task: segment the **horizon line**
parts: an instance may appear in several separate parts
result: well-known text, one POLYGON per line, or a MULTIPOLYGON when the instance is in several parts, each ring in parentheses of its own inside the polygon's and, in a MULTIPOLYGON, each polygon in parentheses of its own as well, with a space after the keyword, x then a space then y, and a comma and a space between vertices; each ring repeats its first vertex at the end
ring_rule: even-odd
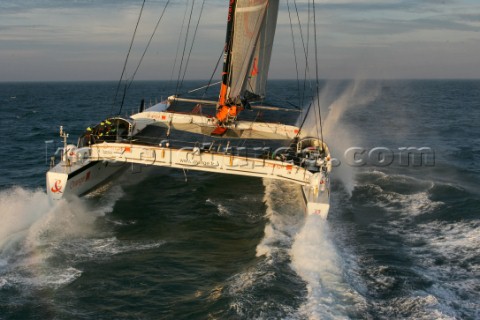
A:
MULTIPOLYGON (((421 78, 417 77, 407 78, 353 78, 320 78, 319 81, 352 81, 356 80, 369 81, 457 81, 467 81, 465 80, 474 81, 479 81, 480 77, 476 78, 462 77, 440 78, 421 78)), ((92 80, 94 79, 90 80, 0 80, 0 84, 11 83, 63 83, 68 82, 72 83, 77 82, 119 82, 119 80, 110 79, 92 80)), ((276 79, 271 79, 267 80, 268 82, 275 81, 315 81, 315 79, 300 79, 300 80, 292 78, 280 78, 276 79)), ((175 83, 177 81, 162 79, 138 79, 133 82, 171 82, 175 83)), ((208 82, 208 79, 202 79, 189 79, 183 81, 204 81, 208 82)))

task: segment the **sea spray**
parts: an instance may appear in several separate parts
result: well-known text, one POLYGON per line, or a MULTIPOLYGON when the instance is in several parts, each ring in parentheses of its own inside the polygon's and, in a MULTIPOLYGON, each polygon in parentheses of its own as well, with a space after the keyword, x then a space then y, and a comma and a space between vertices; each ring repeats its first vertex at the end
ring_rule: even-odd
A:
POLYGON ((293 238, 303 223, 303 209, 299 200, 301 200, 300 188, 296 185, 281 181, 264 179, 265 193, 264 200, 267 206, 267 216, 269 220, 265 227, 264 231, 265 235, 261 242, 256 246, 257 256, 265 255, 270 261, 280 258, 279 255, 285 257, 289 254, 285 250, 290 248, 293 238))
POLYGON ((0 192, 0 207, 2 208, 0 212, 0 257, 5 257, 15 246, 22 239, 24 239, 31 226, 45 215, 51 210, 51 206, 45 193, 39 190, 35 191, 30 191, 18 187, 0 192))
POLYGON ((291 315, 293 319, 305 319, 344 318, 364 308, 363 298, 348 285, 344 278, 343 262, 333 242, 327 221, 318 216, 313 215, 305 217, 302 205, 303 200, 300 189, 297 185, 283 181, 265 180, 265 195, 264 200, 267 206, 267 216, 269 220, 265 226, 264 237, 257 247, 257 257, 265 256, 267 264, 276 264, 287 263, 304 283, 306 290, 305 301, 291 315))
POLYGON ((364 303, 363 298, 348 285, 343 276, 343 265, 342 260, 335 247, 331 239, 329 227, 327 221, 320 217, 314 215, 310 215, 306 217, 304 226, 295 237, 292 246, 290 254, 291 254, 292 267, 301 278, 305 281, 307 289, 307 296, 305 302, 298 311, 298 317, 312 319, 339 318, 343 319, 350 314, 355 314, 359 309, 363 308, 364 303))
POLYGON ((105 198, 111 200, 102 203, 93 210, 89 209, 89 203, 79 198, 51 202, 45 192, 40 190, 34 191, 16 187, 0 192, 0 218, 2 222, 0 226, 0 278, 2 278, 2 286, 51 287, 56 287, 69 283, 81 275, 81 271, 73 267, 72 264, 77 248, 69 249, 69 243, 82 239, 92 238, 102 233, 96 226, 96 219, 112 209, 118 192, 109 192, 105 198))
POLYGON ((320 132, 318 124, 318 109, 320 106, 322 119, 322 129, 323 137, 330 149, 332 156, 338 160, 337 165, 334 169, 333 178, 341 181, 347 191, 350 195, 354 187, 354 168, 348 165, 343 156, 345 152, 348 148, 361 145, 361 139, 351 126, 347 125, 343 118, 347 112, 355 108, 360 108, 365 106, 376 98, 378 94, 380 86, 376 83, 357 80, 349 83, 339 81, 327 83, 322 89, 318 98, 312 102, 308 114, 302 114, 296 123, 300 125, 306 116, 302 129, 304 135, 314 136, 318 136, 320 132))

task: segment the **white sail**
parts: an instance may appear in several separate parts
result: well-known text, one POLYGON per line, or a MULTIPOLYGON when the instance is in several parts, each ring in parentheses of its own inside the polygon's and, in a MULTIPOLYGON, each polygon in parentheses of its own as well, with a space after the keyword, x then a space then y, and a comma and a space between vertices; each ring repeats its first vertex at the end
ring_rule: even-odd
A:
POLYGON ((248 77, 248 73, 251 69, 255 47, 263 26, 269 0, 237 0, 235 10, 233 34, 233 40, 230 65, 230 84, 229 97, 233 99, 244 93, 242 91, 245 87, 245 82, 248 77))
POLYGON ((268 6, 259 37, 255 46, 255 51, 248 76, 248 81, 246 81, 242 92, 247 91, 262 98, 266 96, 266 85, 272 50, 275 31, 276 27, 278 12, 279 0, 270 0, 268 6))

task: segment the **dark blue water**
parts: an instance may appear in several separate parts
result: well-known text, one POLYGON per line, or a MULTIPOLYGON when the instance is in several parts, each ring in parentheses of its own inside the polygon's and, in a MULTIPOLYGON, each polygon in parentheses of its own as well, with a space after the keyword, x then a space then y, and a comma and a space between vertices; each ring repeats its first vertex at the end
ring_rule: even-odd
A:
MULTIPOLYGON (((44 189, 46 165, 44 141, 53 139, 59 147, 58 126, 64 125, 74 141, 84 128, 109 116, 116 83, 102 82, 63 83, 0 83, 0 133, 2 137, 0 176, 0 319, 359 319, 480 319, 480 138, 480 81, 413 81, 355 82, 322 82, 321 102, 324 120, 323 134, 341 164, 333 170, 332 207, 327 221, 303 215, 299 188, 287 183, 232 176, 189 172, 186 181, 182 171, 156 168, 136 167, 102 190, 71 202, 49 203, 44 189), (352 147, 365 149, 367 154, 373 149, 392 150, 393 162, 385 166, 366 156, 361 166, 350 166, 343 152, 352 147), (401 166, 400 148, 431 148, 435 164, 412 162, 401 166)), ((162 82, 137 82, 130 91, 121 115, 135 112, 142 98, 153 102, 171 93, 162 82)), ((272 102, 295 101, 296 82, 274 81, 269 83, 269 92, 277 97, 272 102)), ((265 113, 264 117, 295 124, 296 116, 291 114, 275 115, 265 113)), ((192 88, 201 83, 187 83, 192 88)), ((313 131, 314 123, 306 123, 313 131)))

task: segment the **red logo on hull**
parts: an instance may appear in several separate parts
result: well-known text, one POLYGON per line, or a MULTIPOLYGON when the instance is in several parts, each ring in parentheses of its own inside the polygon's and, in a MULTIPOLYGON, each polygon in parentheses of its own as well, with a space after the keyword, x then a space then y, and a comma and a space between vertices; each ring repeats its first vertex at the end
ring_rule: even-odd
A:
POLYGON ((50 188, 51 192, 56 193, 62 193, 61 188, 62 190, 61 181, 62 180, 57 179, 54 184, 54 185, 51 189, 50 188))

